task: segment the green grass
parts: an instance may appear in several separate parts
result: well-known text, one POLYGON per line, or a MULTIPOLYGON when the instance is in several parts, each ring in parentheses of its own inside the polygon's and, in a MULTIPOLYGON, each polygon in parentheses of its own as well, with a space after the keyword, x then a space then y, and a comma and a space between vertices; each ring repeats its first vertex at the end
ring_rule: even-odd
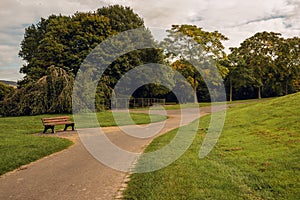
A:
POLYGON ((43 127, 41 121, 41 117, 49 117, 53 115, 39 115, 41 116, 19 117, 0 117, 0 175, 17 168, 22 165, 27 164, 40 158, 59 151, 65 149, 73 143, 70 141, 65 139, 49 137, 39 137, 31 135, 32 133, 41 132, 43 131, 43 127))
MULTIPOLYGON (((38 116, 7 117, 0 117, 0 175, 36 160, 43 157, 62 150, 73 144, 72 142, 66 139, 51 137, 38 137, 31 134, 36 133, 41 133, 44 129, 40 118, 58 116, 60 115, 40 115, 38 116)), ((98 120, 102 126, 114 126, 116 125, 111 112, 102 112, 97 114, 98 120)), ((146 114, 131 114, 132 117, 135 123, 140 124, 145 124, 150 122, 150 116, 146 114)), ((152 115, 151 118, 154 122, 165 120, 166 116, 152 115)), ((65 126, 56 126, 54 130, 62 130, 65 126)), ((124 119, 121 124, 122 126, 130 123, 124 119)), ((119 117, 124 117, 125 113, 118 113, 119 117)))
MULTIPOLYGON (((210 119, 210 115, 202 118, 198 132, 193 143, 183 156, 169 166, 160 170, 154 172, 139 174, 132 174, 127 190, 124 193, 124 199, 141 199, 145 200, 150 199, 156 200, 165 199, 281 199, 300 199, 300 117, 299 113, 300 107, 300 93, 270 100, 266 102, 247 105, 248 104, 233 107, 227 113, 225 126, 222 134, 217 144, 211 153, 205 159, 199 159, 198 154, 210 119)), ((169 143, 177 132, 173 131, 156 139, 147 147, 146 152, 154 151, 169 143)))
POLYGON ((126 114, 121 112, 115 113, 120 121, 118 124, 115 122, 113 114, 109 111, 104 111, 106 112, 101 112, 97 113, 97 116, 100 126, 104 127, 115 126, 119 125, 119 126, 135 124, 147 124, 152 122, 153 123, 161 121, 166 120, 167 117, 162 115, 152 115, 140 113, 130 113, 130 115, 132 119, 132 121, 128 120, 128 119, 126 116, 126 114), (131 122, 133 121, 134 123, 131 122))
MULTIPOLYGON (((203 102, 198 104, 190 103, 182 104, 166 105, 163 107, 167 110, 174 110, 182 108, 182 109, 187 108, 191 108, 202 107, 211 106, 211 102, 203 102)), ((264 101, 274 99, 272 98, 265 98, 261 99, 256 99, 242 100, 238 100, 230 102, 225 102, 229 105, 232 104, 249 103, 254 103, 258 101, 264 101)), ((223 102, 217 102, 213 104, 216 105, 222 105, 225 103, 223 102)))

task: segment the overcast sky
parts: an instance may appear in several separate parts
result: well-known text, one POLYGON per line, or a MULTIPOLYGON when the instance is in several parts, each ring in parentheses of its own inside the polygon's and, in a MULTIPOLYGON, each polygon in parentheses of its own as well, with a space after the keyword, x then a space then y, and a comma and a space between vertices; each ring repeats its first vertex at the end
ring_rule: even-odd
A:
POLYGON ((144 19, 146 25, 154 30, 161 29, 169 29, 172 24, 194 24, 208 31, 213 31, 217 30, 227 36, 230 40, 224 44, 227 47, 238 46, 242 41, 258 32, 265 31, 272 31, 282 33, 284 37, 300 36, 300 0, 217 0, 132 0, 30 0, 0 0, 0 79, 11 80, 16 80, 21 79, 22 75, 18 73, 23 61, 17 56, 24 33, 24 29, 31 24, 35 24, 39 21, 41 17, 45 18, 52 14, 56 14, 71 15, 77 11, 93 11, 100 7, 115 4, 120 4, 129 6, 144 19))

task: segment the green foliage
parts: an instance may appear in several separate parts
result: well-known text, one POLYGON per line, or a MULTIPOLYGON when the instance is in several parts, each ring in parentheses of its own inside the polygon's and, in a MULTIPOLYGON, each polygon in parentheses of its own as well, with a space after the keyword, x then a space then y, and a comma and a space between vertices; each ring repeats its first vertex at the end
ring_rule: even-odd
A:
POLYGON ((224 51, 224 46, 221 42, 229 39, 217 31, 213 32, 208 32, 194 25, 173 25, 171 29, 167 31, 168 35, 162 43, 162 46, 168 49, 166 53, 167 59, 177 59, 171 66, 182 74, 186 78, 193 88, 194 92, 194 102, 197 102, 197 92, 201 93, 199 96, 203 97, 204 95, 206 100, 209 100, 208 93, 203 79, 206 78, 214 85, 219 85, 216 74, 218 73, 225 77, 228 71, 227 68, 220 63, 219 60, 227 56, 224 51), (214 64, 218 67, 218 72, 212 67, 214 64))
MULTIPOLYGON (((169 166, 160 170, 154 172, 139 174, 132 174, 127 189, 124 193, 124 199, 233 199, 296 199, 300 196, 299 167, 300 146, 299 128, 299 115, 298 111, 300 107, 299 101, 300 97, 300 93, 296 94, 274 99, 266 102, 249 105, 236 106, 227 111, 227 117, 223 132, 212 152, 205 159, 199 159, 199 150, 201 145, 210 121, 210 116, 202 117, 199 129, 194 142, 182 157, 169 166)), ((156 139, 147 147, 146 152, 154 151, 159 149, 170 143, 177 131, 172 131, 156 139)))
POLYGON ((14 91, 14 88, 5 84, 4 85, 1 81, 0 84, 0 101, 2 101, 5 97, 6 96, 13 91, 14 91))
POLYGON ((276 60, 276 64, 278 68, 278 70, 276 74, 277 75, 277 79, 280 84, 282 93, 289 94, 289 92, 296 92, 300 91, 300 38, 298 37, 293 37, 295 38, 282 39, 282 42, 279 51, 279 56, 276 60))
POLYGON ((251 87, 257 90, 259 99, 262 94, 267 97, 270 96, 280 96, 298 91, 300 60, 299 62, 300 54, 299 37, 285 39, 281 37, 281 34, 272 32, 260 32, 262 33, 257 33, 253 36, 247 39, 241 44, 239 48, 231 48, 231 53, 225 63, 230 70, 230 72, 227 77, 228 82, 230 82, 230 88, 234 88, 237 90, 243 90, 242 87, 246 88, 251 91, 251 87))
POLYGON ((24 87, 15 91, 5 98, 1 105, 2 109, 0 114, 4 116, 34 115, 48 113, 70 113, 72 109, 72 90, 74 81, 74 77, 61 68, 52 66, 48 68, 46 75, 33 84, 33 82, 28 84, 24 87))
MULTIPOLYGON (((49 67, 53 65, 65 70, 70 75, 76 75, 83 61, 90 52, 100 43, 109 37, 124 31, 132 29, 141 28, 145 30, 149 35, 136 38, 136 42, 146 42, 154 45, 154 40, 149 30, 146 30, 143 20, 129 8, 117 5, 106 7, 101 8, 94 12, 84 13, 78 12, 71 16, 52 15, 46 19, 42 19, 36 25, 32 25, 26 29, 19 54, 26 62, 20 71, 26 75, 23 80, 19 82, 20 88, 30 85, 34 85, 36 81, 45 76, 49 67)), ((112 93, 112 89, 123 74, 137 66, 148 63, 163 63, 163 55, 162 50, 156 49, 144 49, 130 52, 115 59, 113 63, 108 63, 109 66, 101 78, 99 76, 96 98, 96 106, 97 110, 102 110, 110 107, 109 102, 112 93), (105 101, 104 107, 102 106, 103 100, 105 101)), ((128 42, 128 38, 124 37, 124 40, 107 47, 106 51, 109 52, 107 56, 114 56, 110 53, 124 48, 128 42)), ((94 83, 93 81, 82 85, 82 90, 89 96, 85 98, 94 98, 96 97, 88 95, 88 91, 87 87, 94 83)), ((87 73, 97 77, 97 70, 94 69, 95 63, 91 63, 91 66, 87 73)), ((105 58, 99 57, 96 62, 105 62, 105 58)), ((33 113, 43 113, 47 111, 43 110, 33 113)), ((54 96, 58 94, 51 94, 54 96)))
POLYGON ((136 13, 134 13, 132 9, 128 7, 124 7, 119 5, 115 5, 113 6, 105 7, 98 9, 96 13, 101 16, 105 16, 109 19, 109 23, 112 30, 117 33, 129 30, 131 29, 142 28, 144 27, 144 23, 143 19, 139 17, 136 13))
POLYGON ((92 49, 107 37, 112 34, 111 28, 109 25, 109 19, 103 16, 92 13, 77 13, 70 17, 58 15, 60 16, 51 15, 48 19, 43 19, 36 25, 32 25, 26 29, 24 39, 21 44, 21 49, 19 54, 27 63, 19 70, 26 75, 25 79, 20 83, 26 83, 32 80, 37 80, 45 75, 48 67, 54 65, 74 74, 76 74, 81 64, 84 59, 92 49))
POLYGON ((19 70, 27 76, 19 84, 24 85, 32 81, 36 81, 45 75, 48 67, 54 65, 63 69, 70 73, 76 74, 81 64, 91 50, 108 37, 120 32, 131 29, 144 27, 144 23, 142 19, 129 8, 116 5, 98 9, 97 12, 82 13, 78 12, 71 16, 52 15, 46 19, 41 18, 40 22, 35 25, 34 24, 26 28, 24 38, 21 44, 21 49, 19 54, 27 63, 19 70))
MULTIPOLYGON (((210 101, 210 96, 207 89, 208 81, 213 87, 217 88, 220 81, 216 79, 216 73, 222 75, 230 89, 230 99, 232 100, 234 95, 236 99, 251 98, 255 96, 262 97, 277 96, 295 92, 300 90, 300 71, 299 67, 300 50, 298 37, 285 39, 278 33, 268 32, 257 33, 243 42, 239 48, 232 48, 232 52, 227 58, 222 42, 229 39, 217 31, 211 32, 206 31, 194 25, 173 25, 168 32, 168 36, 161 44, 171 51, 166 52, 161 49, 152 48, 133 51, 120 56, 111 63, 99 81, 95 96, 91 95, 87 98, 96 98, 96 110, 110 109, 109 101, 112 96, 112 90, 120 78, 127 72, 137 66, 149 63, 159 63, 172 62, 171 66, 182 74, 194 90, 193 94, 184 94, 184 102, 189 101, 190 97, 203 101, 210 101), (200 74, 192 67, 196 62, 202 68, 200 74), (213 63, 217 66, 217 70, 209 68, 213 63), (203 77, 208 78, 204 82, 203 77)), ((32 25, 26 28, 19 55, 26 62, 20 71, 26 75, 23 80, 19 82, 19 89, 25 87, 32 88, 40 79, 46 75, 49 67, 53 65, 64 70, 70 75, 76 75, 84 59, 97 45, 109 37, 130 29, 143 28, 147 34, 137 38, 135 42, 156 44, 149 30, 147 30, 142 19, 128 7, 115 5, 101 8, 96 11, 86 13, 78 12, 71 16, 51 15, 46 19, 42 18, 36 25, 32 25)), ((160 97, 169 98, 177 101, 173 93, 158 83, 150 84, 139 89, 134 93, 134 97, 160 97)), ((129 35, 122 41, 107 47, 107 53, 122 49, 130 40, 129 35)), ((39 102, 44 102, 43 97, 32 97, 30 104, 41 107, 39 102)), ((185 91, 187 83, 173 83, 172 87, 178 87, 185 91)), ((31 112, 32 108, 25 112, 22 107, 21 113, 42 113, 46 111, 42 109, 31 112)), ((97 77, 97 71, 92 66, 87 73, 97 77)), ((9 107, 9 111, 17 112, 17 103, 11 102, 15 109, 9 107)), ((19 101, 24 97, 19 96, 22 92, 16 92, 15 100, 19 101)), ((170 73, 165 75, 165 79, 172 80, 174 74, 170 73)), ((135 78, 142 80, 143 76, 135 78)), ((81 88, 94 83, 88 83, 81 88)), ((101 63, 106 61, 101 58, 101 63)))
POLYGON ((172 54, 175 53, 179 53, 179 56, 189 58, 191 55, 195 59, 202 59, 209 54, 213 59, 222 58, 226 56, 222 42, 228 40, 228 38, 222 34, 217 31, 211 32, 205 31, 198 27, 194 25, 172 25, 172 29, 167 31, 169 33, 168 37, 163 44, 170 45, 174 45, 173 49, 178 51, 172 52, 168 52, 172 54), (180 47, 185 47, 179 51, 178 48, 174 48, 176 44, 181 44, 178 42, 182 42, 180 47), (194 43, 201 44, 201 49, 192 49, 195 47, 194 43), (194 57, 197 55, 198 57, 194 57))
POLYGON ((280 41, 279 36, 281 34, 270 32, 271 33, 265 32, 261 32, 263 33, 258 33, 246 40, 241 44, 240 50, 246 63, 252 70, 252 74, 254 81, 252 86, 259 88, 263 86, 266 82, 273 78, 274 73, 275 75, 276 69, 275 60, 277 55, 275 54, 279 51, 277 49, 279 45, 280 41))

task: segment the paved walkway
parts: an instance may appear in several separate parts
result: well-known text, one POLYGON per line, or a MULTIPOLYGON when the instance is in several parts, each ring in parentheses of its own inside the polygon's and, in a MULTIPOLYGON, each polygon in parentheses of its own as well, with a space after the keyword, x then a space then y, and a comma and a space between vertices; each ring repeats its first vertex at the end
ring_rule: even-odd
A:
MULTIPOLYGON (((127 174, 123 172, 116 171, 102 164, 91 156, 82 144, 76 132, 69 131, 67 132, 59 132, 54 135, 67 138, 74 141, 74 145, 67 149, 49 156, 41 159, 26 166, 21 167, 21 169, 10 172, 0 177, 0 199, 6 200, 9 199, 35 200, 52 199, 59 200, 61 199, 66 200, 103 199, 107 200, 114 199, 123 182, 127 174)), ((117 127, 104 128, 105 133, 110 139, 114 143, 124 149, 134 152, 142 152, 146 145, 150 143, 153 138, 143 139, 134 138, 125 134, 117 127)), ((180 121, 181 115, 180 110, 167 111, 168 119, 165 123, 164 127, 159 134, 163 134, 171 130, 180 126, 180 121)), ((182 125, 188 124, 200 116, 194 113, 193 109, 188 109, 188 115, 184 114, 182 125)), ((201 108, 201 116, 211 112, 208 106, 207 108, 201 108)), ((223 109, 221 105, 220 109, 223 109)))

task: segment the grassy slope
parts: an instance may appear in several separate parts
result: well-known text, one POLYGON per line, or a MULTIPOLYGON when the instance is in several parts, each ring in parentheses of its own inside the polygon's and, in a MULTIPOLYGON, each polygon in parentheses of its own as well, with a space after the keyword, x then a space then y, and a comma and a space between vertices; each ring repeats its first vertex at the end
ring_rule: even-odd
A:
MULTIPOLYGON (((57 152, 66 148, 72 144, 72 142, 68 140, 60 138, 46 137, 37 137, 30 134, 34 133, 43 132, 43 127, 41 122, 41 118, 46 117, 52 117, 58 115, 40 115, 38 116, 7 117, 0 117, 0 175, 17 168, 22 165, 27 164, 40 158, 51 154, 57 152)), ((102 126, 115 126, 116 124, 111 113, 112 112, 102 112, 97 114, 98 120, 102 126)), ((131 114, 134 121, 138 124, 142 124, 149 123, 150 119, 149 115, 145 114, 131 114)), ((165 119, 167 117, 156 115, 152 118, 154 122, 155 121, 160 121, 165 119)), ((63 126, 54 127, 56 130, 63 129, 63 126)), ((120 113, 121 117, 124 113, 120 113)))
MULTIPOLYGON (((155 172, 140 174, 133 174, 129 183, 128 189, 124 193, 126 199, 235 199, 297 199, 300 195, 300 119, 299 111, 300 109, 300 93, 276 99, 267 102, 234 107, 227 112, 227 118, 224 130, 219 140, 217 145, 208 157, 200 160, 198 157, 200 146, 205 135, 205 131, 210 119, 209 116, 203 118, 196 139, 187 152, 179 159, 168 167, 155 172)), ((160 148, 171 140, 176 132, 173 131, 158 138, 145 150, 148 151, 153 151, 160 148)))

